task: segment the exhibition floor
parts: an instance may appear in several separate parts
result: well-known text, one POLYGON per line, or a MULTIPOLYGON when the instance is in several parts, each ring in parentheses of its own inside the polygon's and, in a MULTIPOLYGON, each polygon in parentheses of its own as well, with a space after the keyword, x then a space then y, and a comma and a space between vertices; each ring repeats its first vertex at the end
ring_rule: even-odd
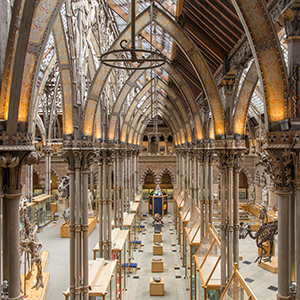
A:
MULTIPOLYGON (((162 232, 163 245, 164 273, 155 273, 161 275, 164 279, 164 296, 150 296, 149 291, 149 280, 155 274, 151 272, 151 259, 153 255, 152 249, 153 245, 153 230, 151 217, 143 221, 146 231, 139 234, 139 238, 142 242, 142 247, 134 252, 134 262, 138 264, 138 268, 137 273, 131 272, 128 279, 127 288, 125 295, 125 300, 144 300, 152 298, 170 300, 168 299, 188 300, 189 296, 184 275, 179 247, 176 240, 176 235, 171 214, 163 218, 164 224, 162 232)), ((57 223, 52 223, 45 227, 42 232, 38 234, 44 250, 49 250, 49 259, 46 272, 50 272, 50 283, 46 300, 53 300, 64 299, 62 292, 67 289, 69 282, 69 238, 60 238, 60 225, 64 222, 61 218, 57 223)), ((243 277, 256 296, 260 300, 272 300, 276 299, 277 287, 277 274, 274 274, 259 267, 254 261, 257 256, 257 249, 254 241, 248 237, 240 242, 240 254, 244 257, 240 264, 240 271, 243 277)), ((98 242, 98 225, 89 237, 89 248, 91 249, 98 242)), ((92 259, 93 254, 92 249, 89 253, 89 259, 92 259)), ((146 209, 145 203, 142 208, 145 213, 146 209)), ((172 213, 172 204, 168 207, 172 213)))

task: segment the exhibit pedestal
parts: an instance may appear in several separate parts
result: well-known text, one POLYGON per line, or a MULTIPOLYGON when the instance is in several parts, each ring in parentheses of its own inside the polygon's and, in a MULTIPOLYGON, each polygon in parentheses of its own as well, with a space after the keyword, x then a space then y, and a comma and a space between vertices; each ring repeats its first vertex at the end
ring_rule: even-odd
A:
POLYGON ((163 244, 161 243, 162 244, 158 245, 153 244, 153 255, 163 255, 163 244))
POLYGON ((154 233, 153 236, 153 242, 157 242, 161 243, 162 241, 162 233, 161 232, 159 233, 154 233))
POLYGON ((155 273, 156 272, 164 272, 164 260, 163 257, 161 261, 157 261, 153 260, 153 257, 151 260, 151 272, 155 273))
POLYGON ((271 262, 263 262, 262 260, 262 262, 258 264, 259 266, 275 274, 278 273, 278 257, 276 256, 277 257, 272 257, 271 262))
POLYGON ((151 276, 150 281, 150 296, 163 296, 164 294, 164 277, 163 279, 162 277, 160 282, 155 282, 151 276))

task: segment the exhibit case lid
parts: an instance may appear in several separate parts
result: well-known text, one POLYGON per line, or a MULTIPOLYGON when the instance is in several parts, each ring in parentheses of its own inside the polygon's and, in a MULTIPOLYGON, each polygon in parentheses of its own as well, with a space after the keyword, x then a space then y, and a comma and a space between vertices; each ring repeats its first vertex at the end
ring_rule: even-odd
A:
POLYGON ((186 234, 188 238, 190 244, 194 243, 195 240, 200 241, 200 237, 198 240, 199 231, 200 232, 199 230, 201 226, 201 220, 200 215, 201 215, 200 211, 197 206, 196 206, 194 211, 189 221, 186 226, 185 231, 186 229, 186 234))
POLYGON ((221 243, 216 233, 209 224, 209 228, 200 244, 199 248, 194 256, 196 266, 200 276, 203 285, 208 289, 219 289, 221 282, 220 270, 221 248, 221 243))
POLYGON ((241 275, 238 270, 237 264, 234 265, 233 273, 227 285, 226 286, 224 291, 221 296, 220 300, 233 299, 240 299, 257 300, 256 296, 253 293, 241 275))

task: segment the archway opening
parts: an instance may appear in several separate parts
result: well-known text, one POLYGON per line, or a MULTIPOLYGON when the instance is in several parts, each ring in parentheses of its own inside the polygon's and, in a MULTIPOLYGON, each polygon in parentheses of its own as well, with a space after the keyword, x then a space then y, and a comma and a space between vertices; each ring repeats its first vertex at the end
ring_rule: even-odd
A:
POLYGON ((40 183, 40 179, 37 173, 35 172, 33 172, 33 191, 34 195, 37 195, 42 194, 42 185, 40 183))
POLYGON ((168 174, 170 173, 165 172, 162 177, 161 180, 160 187, 165 191, 168 196, 168 200, 172 200, 173 198, 173 187, 170 175, 168 174))
POLYGON ((149 171, 145 177, 143 187, 142 186, 143 199, 146 200, 148 199, 148 196, 152 190, 156 188, 156 186, 153 174, 150 172, 149 171))
POLYGON ((247 177, 246 175, 242 170, 239 174, 239 201, 242 202, 247 202, 249 199, 249 187, 247 177))

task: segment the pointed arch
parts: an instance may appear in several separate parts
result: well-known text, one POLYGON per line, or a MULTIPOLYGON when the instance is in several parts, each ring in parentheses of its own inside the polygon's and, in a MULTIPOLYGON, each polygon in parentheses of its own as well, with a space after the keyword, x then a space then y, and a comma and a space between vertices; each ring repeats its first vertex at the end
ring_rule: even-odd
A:
MULTIPOLYGON (((210 70, 200 52, 182 29, 166 14, 161 10, 154 6, 156 17, 155 22, 174 38, 174 40, 182 50, 193 66, 207 96, 211 109, 214 122, 214 128, 217 135, 220 135, 224 133, 224 110, 216 83, 212 75, 210 70)), ((87 103, 85 107, 84 118, 83 134, 90 135, 93 130, 95 115, 101 92, 106 81, 111 71, 111 68, 104 65, 101 65, 97 72, 90 89, 87 103)), ((136 34, 138 35, 144 28, 150 24, 150 8, 148 8, 139 15, 136 20, 136 34)), ((130 23, 116 40, 110 50, 116 49, 120 41, 124 39, 130 42, 130 23)))
POLYGON ((282 120, 288 117, 287 108, 287 100, 288 78, 285 64, 276 30, 267 8, 265 1, 259 0, 232 0, 234 6, 241 21, 247 36, 254 57, 257 70, 259 70, 258 75, 264 88, 264 93, 267 110, 265 115, 267 118, 265 124, 267 128, 266 129, 268 132, 268 126, 275 122, 282 120))
POLYGON ((255 62, 253 62, 250 67, 245 78, 241 88, 238 100, 236 111, 233 120, 234 128, 234 132, 238 134, 244 135, 246 130, 246 125, 248 112, 253 93, 255 89, 256 85, 258 81, 258 76, 255 62))
POLYGON ((153 175, 155 183, 159 182, 158 179, 157 175, 154 170, 150 167, 148 167, 141 175, 140 179, 140 183, 143 184, 145 180, 146 175, 149 173, 151 173, 153 175))
POLYGON ((166 173, 170 176, 172 185, 174 186, 175 184, 175 177, 173 173, 170 168, 167 167, 161 171, 158 176, 159 183, 160 182, 161 182, 163 175, 166 173))

